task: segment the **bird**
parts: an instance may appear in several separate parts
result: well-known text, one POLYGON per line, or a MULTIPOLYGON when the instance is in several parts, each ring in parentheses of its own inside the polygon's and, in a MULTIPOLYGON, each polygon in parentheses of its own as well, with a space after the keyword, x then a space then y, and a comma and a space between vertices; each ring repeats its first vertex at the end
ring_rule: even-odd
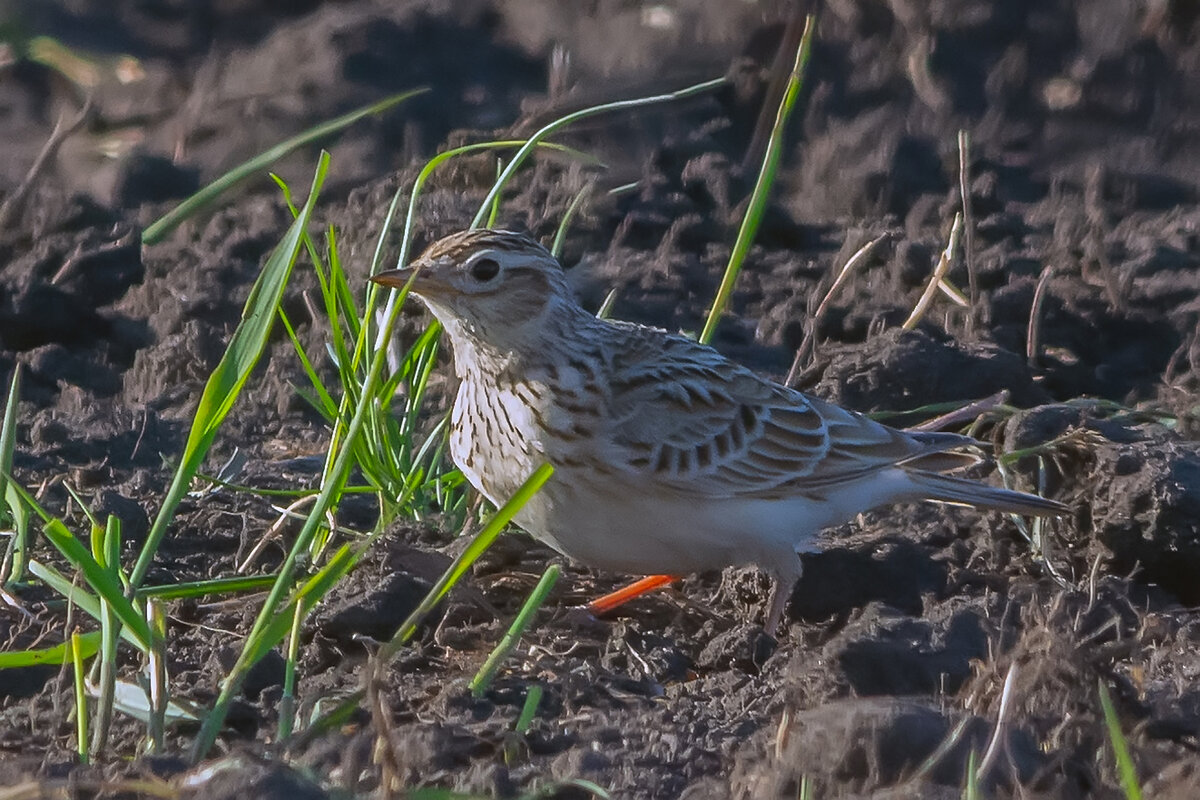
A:
POLYGON ((554 467, 552 476, 513 518, 520 527, 561 554, 590 568, 637 575, 679 575, 754 564, 773 578, 763 629, 774 636, 802 569, 800 553, 816 549, 816 535, 871 509, 902 502, 928 500, 1030 516, 1060 516, 1067 508, 1056 501, 945 473, 979 461, 975 439, 950 432, 903 431, 768 379, 691 338, 651 326, 599 318, 575 301, 560 261, 530 235, 503 229, 472 229, 440 238, 406 267, 382 271, 370 279, 385 288, 406 286, 426 305, 448 335, 459 385, 452 409, 449 454, 468 482, 494 505, 502 505, 543 462, 554 467))

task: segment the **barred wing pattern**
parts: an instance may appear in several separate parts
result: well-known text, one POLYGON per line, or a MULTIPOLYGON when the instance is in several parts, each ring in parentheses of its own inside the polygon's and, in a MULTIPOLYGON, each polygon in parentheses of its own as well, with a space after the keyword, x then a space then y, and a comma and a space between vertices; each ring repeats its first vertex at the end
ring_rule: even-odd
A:
POLYGON ((679 493, 707 498, 732 497, 771 499, 800 495, 808 491, 854 480, 891 466, 973 443, 970 438, 944 433, 912 434, 887 427, 858 414, 769 382, 690 339, 643 326, 614 323, 610 342, 612 443, 623 453, 628 469, 679 493))

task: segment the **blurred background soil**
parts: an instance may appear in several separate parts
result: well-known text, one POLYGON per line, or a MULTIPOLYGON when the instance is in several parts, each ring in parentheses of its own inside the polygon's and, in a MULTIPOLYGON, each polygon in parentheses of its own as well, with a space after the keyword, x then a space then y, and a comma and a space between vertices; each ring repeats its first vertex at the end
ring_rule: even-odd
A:
MULTIPOLYGON (((1183 0, 829 1, 821 6, 817 42, 770 208, 715 344, 724 352, 782 380, 836 271, 869 239, 884 241, 832 303, 802 364, 802 388, 862 411, 898 411, 1007 393, 1022 412, 978 432, 1003 452, 1057 442, 1044 459, 1018 461, 1017 480, 1072 504, 1036 552, 1007 518, 929 506, 883 509, 829 534, 826 551, 809 555, 778 646, 756 628, 766 585, 753 571, 696 577, 583 630, 564 610, 621 580, 571 566, 534 629, 486 698, 471 699, 469 681, 553 553, 520 537, 502 542, 393 672, 385 695, 405 781, 507 797, 564 779, 590 779, 620 797, 792 797, 805 776, 820 796, 959 797, 969 751, 987 747, 1010 679, 1000 756, 984 782, 990 797, 1121 797, 1099 709, 1098 682, 1112 690, 1148 797, 1196 797, 1200 782, 1200 441, 1200 6, 1183 0), (976 320, 942 297, 915 331, 898 330, 924 288, 961 203, 958 130, 969 131, 970 246, 981 296, 976 320), (546 690, 534 726, 514 750, 511 728, 531 683, 546 690), (958 742, 928 761, 961 722, 958 742)), ((430 92, 325 142, 333 162, 317 217, 336 226, 348 269, 364 278, 390 197, 446 145, 528 134, 552 118, 595 103, 667 91, 726 74, 727 86, 692 100, 591 119, 558 138, 601 159, 602 169, 547 155, 521 174, 501 206, 500 223, 549 239, 574 195, 590 186, 562 259, 588 308, 616 289, 615 317, 695 332, 715 292, 757 170, 755 136, 782 35, 797 9, 786 3, 304 0, 0 0, 0 379, 22 364, 24 380, 16 474, 29 487, 50 481, 47 503, 78 518, 57 481, 66 479, 102 512, 121 515, 132 547, 149 525, 200 393, 238 319, 248 288, 291 216, 265 174, 153 247, 142 247, 139 232, 189 194, 252 155, 321 121, 396 92, 426 85, 430 92), (25 179, 57 126, 78 123, 30 182, 25 179)), ((388 637, 443 567, 454 532, 429 525, 398 528, 314 619, 299 690, 305 708, 359 687, 366 650, 353 634, 388 637)), ((202 784, 205 796, 317 797, 374 790, 372 719, 284 747, 272 743, 283 661, 268 659, 229 723, 222 780, 202 784)), ((171 757, 74 766, 68 673, 42 668, 0 672, 0 784, 45 777, 184 773, 189 730, 173 732, 171 757)), ((291 488, 316 480, 326 431, 293 390, 303 377, 281 334, 218 441, 213 469, 238 446, 250 457, 243 483, 291 488)), ((187 503, 151 577, 158 582, 228 575, 239 552, 274 521, 265 499, 220 491, 187 503)), ((211 701, 256 607, 241 601, 171 607, 173 689, 200 704, 211 701)), ((418 244, 467 225, 496 172, 494 156, 457 161, 437 175, 421 204, 418 244)), ((14 647, 63 636, 62 617, 34 590, 22 608, 0 606, 0 630, 14 647)), ((298 267, 287 309, 317 353, 325 334, 306 311, 315 280, 298 267)), ((302 197, 321 145, 312 145, 273 167, 302 197)), ((123 746, 132 754, 139 727, 125 724, 123 746)), ((950 277, 966 289, 964 263, 950 277)))

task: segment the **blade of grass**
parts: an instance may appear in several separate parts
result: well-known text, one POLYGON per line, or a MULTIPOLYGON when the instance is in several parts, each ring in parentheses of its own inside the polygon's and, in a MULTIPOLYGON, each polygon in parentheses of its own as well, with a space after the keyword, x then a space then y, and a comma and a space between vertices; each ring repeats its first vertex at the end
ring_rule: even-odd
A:
POLYGON ((148 725, 148 735, 151 753, 157 755, 163 752, 166 711, 168 703, 168 688, 166 658, 165 616, 161 600, 152 597, 145 604, 147 624, 151 632, 151 644, 147 660, 147 670, 149 677, 148 695, 150 711, 148 725))
POLYGON ((46 665, 60 665, 66 663, 74 658, 74 649, 77 645, 81 659, 87 659, 99 652, 102 634, 99 630, 76 635, 78 639, 78 645, 73 639, 58 645, 43 649, 0 652, 0 669, 46 665))
POLYGON ((1135 767, 1114 706, 1107 688, 1102 679, 1098 684, 1100 700, 1105 723, 1114 754, 1118 776, 1124 793, 1127 800, 1142 800, 1142 794, 1135 767))
POLYGON ((964 240, 964 250, 969 282, 969 306, 968 323, 973 331, 979 300, 979 293, 974 254, 974 224, 970 190, 969 168, 970 164, 970 133, 966 130, 961 128, 958 132, 959 171, 959 183, 965 231, 964 240))
POLYGON ((500 667, 531 623, 535 612, 540 608, 559 577, 560 569, 557 564, 551 564, 546 569, 503 638, 491 652, 470 683, 469 688, 474 696, 480 697, 487 691, 500 667))
POLYGON ((289 749, 302 752, 309 743, 331 731, 338 729, 349 722, 360 709, 366 693, 360 689, 335 700, 332 708, 324 711, 324 705, 330 701, 326 698, 319 698, 314 705, 306 726, 286 743, 289 749))
POLYGON ((976 751, 972 748, 968 754, 968 762, 966 768, 965 782, 964 786, 963 795, 964 800, 981 800, 981 795, 976 765, 977 759, 976 751))
POLYGON ((76 743, 77 755, 81 764, 88 764, 88 699, 85 686, 85 676, 83 651, 79 633, 75 630, 72 634, 70 642, 74 676, 74 690, 77 744, 76 743))
POLYGON ((377 655, 378 662, 385 666, 414 634, 422 621, 451 589, 474 562, 490 545, 509 522, 553 474, 554 468, 548 464, 543 464, 528 477, 514 495, 498 510, 467 547, 451 565, 414 611, 409 616, 392 639, 381 647, 377 655))
POLYGON ((865 263, 877 246, 887 238, 886 233, 871 240, 858 249, 847 261, 838 274, 813 315, 809 326, 797 350, 785 381, 785 386, 791 386, 799 375, 801 365, 810 348, 815 356, 817 344, 817 332, 836 294, 859 266, 865 263))
POLYGON ((535 147, 547 136, 577 121, 600 114, 644 107, 651 105, 687 98, 710 91, 725 84, 726 78, 719 78, 698 84, 670 93, 628 100, 612 102, 586 108, 563 116, 547 124, 532 135, 521 147, 493 184, 471 224, 470 229, 478 228, 487 217, 496 198, 535 147))
POLYGON ((299 656, 299 648, 302 624, 304 619, 304 610, 302 604, 296 603, 292 625, 288 640, 283 689, 278 711, 277 740, 282 741, 290 737, 294 726, 296 699, 296 666, 299 656))
MULTIPOLYGON (((194 743, 191 756, 194 763, 204 757, 215 741, 234 698, 240 690, 251 668, 288 633, 295 613, 306 615, 327 592, 353 567, 357 560, 347 546, 343 546, 317 574, 298 590, 289 604, 301 604, 305 607, 298 613, 293 606, 279 609, 296 568, 298 556, 306 550, 323 515, 323 508, 329 508, 339 483, 344 482, 348 466, 349 448, 344 448, 333 477, 328 481, 281 568, 280 573, 245 643, 237 661, 222 683, 216 703, 206 717, 194 743)), ((351 443, 357 434, 357 425, 353 424, 346 440, 351 443)))
MULTIPOLYGON (((493 197, 486 224, 486 227, 490 228, 494 227, 499 213, 500 203, 501 198, 500 193, 495 193, 493 197)), ((503 175, 504 171, 503 159, 497 159, 497 181, 503 175)))
POLYGON ((124 596, 122 584, 110 571, 99 564, 88 550, 66 527, 60 520, 52 519, 43 529, 44 535, 83 575, 86 582, 98 595, 102 596, 113 612, 145 649, 151 645, 151 632, 143 617, 135 610, 131 602, 124 596))
POLYGON ((550 251, 555 258, 560 258, 565 238, 566 232, 570 223, 582 202, 594 188, 593 183, 589 182, 574 197, 564 213, 556 232, 550 251))
MULTIPOLYGON (((100 657, 98 661, 99 673, 97 684, 96 713, 93 727, 92 754, 98 757, 105 751, 112 720, 115 696, 117 648, 121 630, 121 624, 112 607, 101 594, 100 599, 102 644, 100 657)), ((94 534, 92 545, 93 554, 102 568, 106 570, 117 580, 121 580, 120 565, 121 526, 119 518, 109 514, 105 527, 94 534)))
POLYGON ((528 688, 525 700, 518 718, 514 726, 514 732, 521 735, 526 734, 531 727, 543 695, 543 690, 540 684, 531 684, 528 688))
POLYGON ((313 127, 276 145, 232 169, 187 199, 177 207, 147 227, 142 233, 142 244, 151 245, 158 243, 181 223, 207 206, 222 194, 244 180, 262 172, 271 164, 287 155, 297 148, 338 131, 365 117, 379 114, 404 101, 428 91, 428 88, 419 88, 394 95, 383 100, 360 108, 313 127))
POLYGON ((811 53, 816 24, 814 15, 808 15, 788 83, 778 110, 759 172, 723 278, 699 339, 700 343, 709 343, 731 297, 735 283, 749 251, 764 213, 779 166, 786 125, 798 98, 811 53))
POLYGON ((222 596, 235 593, 261 591, 270 587, 276 579, 277 575, 240 576, 147 587, 137 590, 136 596, 141 599, 154 597, 164 601, 185 598, 196 598, 206 596, 222 596))
POLYGON ((3 421, 0 425, 0 498, 6 494, 7 482, 7 475, 11 472, 15 447, 17 410, 20 387, 20 374, 21 366, 18 362, 14 367, 4 410, 3 421))
POLYGON ((303 236, 329 165, 329 153, 322 153, 307 201, 280 243, 272 253, 250 292, 241 319, 221 360, 208 380, 193 419, 192 427, 175 475, 131 573, 130 584, 135 589, 141 585, 178 506, 214 441, 218 428, 228 413, 265 348, 285 288, 296 260, 303 236))
MULTIPOLYGON (((102 621, 103 616, 100 601, 96 596, 77 586, 55 569, 32 559, 29 563, 29 572, 65 598, 69 598, 72 603, 97 621, 102 621)), ((121 638, 140 651, 145 652, 145 646, 127 629, 121 627, 120 634, 121 638)))
POLYGON ((7 585, 21 581, 25 570, 28 551, 28 513, 24 509, 16 493, 10 493, 8 485, 15 451, 18 402, 20 390, 20 376, 21 366, 18 362, 14 367, 4 411, 3 421, 0 425, 0 500, 8 509, 7 518, 13 529, 13 535, 7 548, 3 567, 0 571, 0 584, 7 585))

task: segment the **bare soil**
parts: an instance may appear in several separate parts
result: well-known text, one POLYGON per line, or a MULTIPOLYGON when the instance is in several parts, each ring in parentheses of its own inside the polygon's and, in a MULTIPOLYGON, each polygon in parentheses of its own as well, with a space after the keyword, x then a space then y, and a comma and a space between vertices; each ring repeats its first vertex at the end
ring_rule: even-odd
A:
MULTIPOLYGON (((959 797, 970 751, 982 754, 1002 717, 999 756, 983 781, 988 797, 1121 797, 1100 710, 1098 684, 1110 689, 1148 798, 1196 798, 1200 783, 1200 332, 1200 15, 1191 2, 940 0, 919 4, 829 2, 771 206, 715 345, 763 372, 783 378, 837 269, 867 240, 886 233, 886 243, 831 304, 800 380, 807 390, 863 411, 899 411, 1008 393, 1021 412, 975 432, 1004 452, 1059 440, 1043 461, 1022 460, 1015 479, 1071 504, 1071 516, 1051 525, 1039 553, 1009 520, 960 509, 910 505, 873 512, 827 535, 827 549, 810 555, 777 643, 760 630, 766 582, 753 571, 694 576, 590 626, 569 608, 625 579, 572 565, 491 691, 475 700, 465 687, 554 553, 518 534, 502 540, 393 670, 380 698, 390 731, 366 707, 332 733, 274 742, 283 657, 268 659, 252 678, 205 773, 184 761, 193 730, 172 731, 167 756, 133 758, 141 728, 121 720, 110 759, 90 768, 74 762, 70 675, 53 667, 0 671, 0 784, 68 779, 81 796, 92 779, 162 775, 189 797, 316 798, 377 791, 376 741, 385 735, 404 781, 505 797, 579 778, 626 798, 792 797, 806 775, 820 797, 959 797), (957 130, 970 131, 971 244, 981 298, 976 321, 942 296, 914 332, 898 329, 922 291, 960 205, 957 130), (510 733, 529 686, 546 693, 528 735, 510 733)), ((334 163, 319 218, 338 227, 344 261, 363 277, 390 195, 444 144, 525 133, 571 109, 732 75, 729 88, 679 104, 592 120, 561 138, 602 158, 604 171, 542 157, 503 199, 501 223, 549 237, 578 189, 596 185, 571 229, 564 260, 590 308, 616 287, 615 317, 698 331, 719 280, 756 168, 745 166, 786 10, 753 3, 573 4, 519 0, 453 3, 31 0, 10 4, 8 36, 51 35, 103 64, 90 119, 66 142, 0 231, 0 378, 21 363, 25 376, 16 475, 79 529, 85 528, 62 483, 124 521, 130 553, 145 536, 202 387, 237 320, 247 289, 290 217, 265 177, 152 248, 139 245, 140 230, 193 190, 254 153, 336 113, 420 84, 432 92, 329 143, 334 163), (121 84, 110 66, 121 53, 139 59, 141 79, 121 84)), ((456 534, 435 524, 398 526, 312 620, 301 657, 301 719, 361 686, 367 638, 387 638, 448 562, 456 534)), ((237 447, 250 457, 243 482, 289 489, 315 481, 326 431, 293 390, 302 379, 281 335, 217 442, 213 470, 237 447)), ((155 583, 225 575, 276 518, 265 498, 219 490, 186 503, 150 576, 155 583)), ((203 706, 213 699, 258 608, 255 596, 170 607, 172 691, 203 706)), ((0 69, 0 192, 11 199, 59 116, 81 106, 81 90, 44 66, 22 61, 0 69)), ((489 156, 445 168, 422 203, 420 243, 467 225, 496 169, 489 156)), ((0 631, 13 648, 63 640, 65 607, 32 584, 0 607, 0 631)), ((324 333, 305 309, 314 282, 299 268, 287 309, 319 352, 324 333)), ((299 193, 308 184, 317 149, 308 147, 277 167, 299 193)), ((369 528, 370 506, 349 506, 340 522, 369 528)))

